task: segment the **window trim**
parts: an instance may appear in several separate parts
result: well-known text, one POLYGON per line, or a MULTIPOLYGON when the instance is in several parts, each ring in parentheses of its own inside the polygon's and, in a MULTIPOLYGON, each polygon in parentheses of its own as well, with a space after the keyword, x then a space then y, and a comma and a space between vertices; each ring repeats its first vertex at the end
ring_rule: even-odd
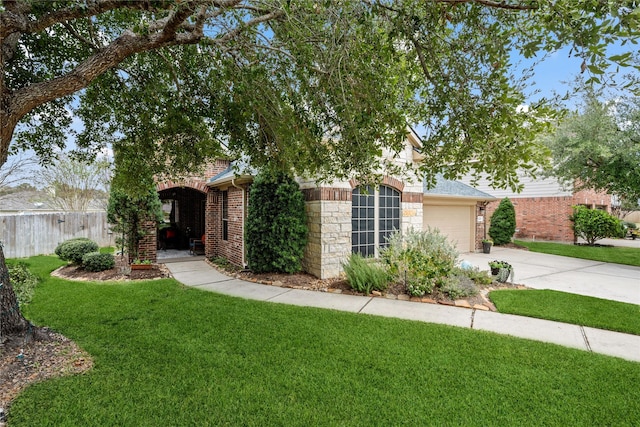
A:
POLYGON ((380 185, 377 189, 370 186, 357 186, 352 191, 352 218, 351 253, 358 253, 364 256, 371 256, 378 257, 380 248, 387 247, 386 242, 381 242, 382 233, 390 233, 392 230, 381 230, 381 221, 385 221, 389 219, 388 217, 382 218, 381 209, 394 209, 393 213, 397 212, 397 216, 392 214, 390 221, 397 220, 398 228, 393 230, 400 230, 402 226, 402 193, 397 189, 388 185, 380 185), (360 200, 354 206, 355 196, 373 197, 373 206, 368 204, 363 205, 359 204, 360 200), (373 208, 373 217, 365 216, 366 217, 354 216, 355 209, 367 209, 373 208), (398 207, 386 205, 381 207, 381 198, 385 198, 390 199, 397 198, 398 202, 398 207), (373 230, 365 229, 355 229, 356 221, 366 225, 369 220, 373 220, 373 230), (367 236, 365 244, 361 243, 360 238, 364 235, 373 232, 373 243, 370 243, 367 236), (390 194, 381 194, 380 188, 391 190, 390 194), (358 235, 358 244, 354 244, 356 235, 358 235), (370 246, 374 246, 372 252, 370 246))

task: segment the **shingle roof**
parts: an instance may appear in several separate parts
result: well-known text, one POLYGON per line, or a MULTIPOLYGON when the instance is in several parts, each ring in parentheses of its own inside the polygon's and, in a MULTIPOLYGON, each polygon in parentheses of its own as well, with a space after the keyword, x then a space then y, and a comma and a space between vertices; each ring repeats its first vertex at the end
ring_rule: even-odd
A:
POLYGON ((481 200, 491 200, 496 198, 488 193, 483 192, 461 182, 445 179, 442 175, 438 175, 436 179, 436 183, 434 187, 428 188, 426 182, 423 186, 424 195, 459 197, 464 198, 471 198, 481 200))
POLYGON ((246 161, 241 160, 231 162, 229 166, 223 171, 212 177, 208 182, 208 186, 214 186, 229 182, 234 179, 243 178, 250 178, 256 175, 257 171, 250 167, 246 161), (242 171, 240 175, 236 174, 236 170, 242 171))

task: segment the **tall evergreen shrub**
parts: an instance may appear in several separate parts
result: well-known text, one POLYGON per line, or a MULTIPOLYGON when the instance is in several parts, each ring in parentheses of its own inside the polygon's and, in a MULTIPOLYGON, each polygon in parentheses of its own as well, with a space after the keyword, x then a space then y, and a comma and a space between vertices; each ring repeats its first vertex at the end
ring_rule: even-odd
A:
POLYGON ((489 234, 495 245, 503 245, 511 242, 512 238, 515 233, 516 227, 515 209, 512 203, 508 198, 504 198, 500 203, 498 207, 491 217, 490 224, 489 234))
POLYGON ((123 188, 113 185, 111 189, 107 213, 107 219, 115 233, 120 236, 116 241, 121 247, 122 254, 126 250, 131 258, 138 258, 138 245, 146 233, 144 226, 145 221, 152 220, 159 223, 163 220, 162 206, 157 192, 154 187, 135 193, 130 192, 123 188))
POLYGON ((247 258, 250 269, 255 272, 278 272, 293 273, 301 270, 301 262, 307 241, 308 229, 307 230, 304 199, 298 185, 290 175, 277 171, 267 169, 257 175, 251 187, 246 232, 247 258))

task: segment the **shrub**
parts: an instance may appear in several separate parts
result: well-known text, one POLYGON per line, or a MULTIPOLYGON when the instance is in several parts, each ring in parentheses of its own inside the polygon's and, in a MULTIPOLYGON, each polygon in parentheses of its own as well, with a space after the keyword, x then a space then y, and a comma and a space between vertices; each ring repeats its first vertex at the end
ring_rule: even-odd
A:
POLYGON ((368 294, 373 290, 382 291, 387 289, 389 282, 389 275, 383 266, 373 260, 364 258, 359 254, 355 253, 350 255, 346 263, 342 264, 349 284, 354 290, 368 294))
POLYGON ((32 273, 30 271, 25 263, 20 262, 12 265, 7 265, 11 284, 16 295, 20 309, 31 301, 36 286, 38 282, 38 278, 32 273))
POLYGON ((491 217, 490 222, 489 234, 493 240, 495 245, 501 245, 510 243, 515 232, 516 227, 515 210, 513 205, 508 198, 504 198, 500 203, 498 207, 491 217))
POLYGON ((452 299, 458 299, 475 295, 478 293, 478 289, 474 284, 472 280, 465 276, 460 274, 454 275, 444 279, 440 289, 444 293, 445 293, 452 299))
POLYGON ((91 252, 97 252, 99 249, 97 243, 87 239, 77 239, 64 242, 61 245, 58 256, 62 259, 79 265, 82 264, 82 260, 83 256, 91 252))
POLYGON ((389 246, 381 250, 381 258, 389 268, 389 272, 395 280, 405 283, 409 293, 414 296, 421 296, 427 293, 431 293, 435 287, 441 286, 446 278, 452 273, 458 256, 456 249, 438 230, 430 229, 423 231, 409 230, 406 234, 394 233, 389 239, 389 246))
POLYGON ((275 272, 294 273, 301 270, 301 263, 307 240, 307 231, 304 197, 297 184, 291 176, 281 172, 265 170, 257 175, 251 187, 246 232, 247 258, 249 268, 256 273, 269 272, 275 272))
POLYGON ((471 280, 475 283, 479 285, 488 285, 492 283, 493 279, 488 272, 484 270, 480 270, 476 267, 471 268, 456 269, 454 273, 458 276, 463 276, 471 280))
POLYGON ((573 214, 570 218, 576 239, 579 237, 583 239, 591 246, 598 240, 610 237, 620 237, 624 236, 624 229, 622 221, 616 218, 605 211, 596 209, 592 209, 582 206, 574 206, 573 214))
POLYGON ((63 259, 64 259, 62 254, 65 249, 64 248, 67 244, 72 243, 78 241, 89 241, 91 240, 85 237, 79 237, 75 238, 69 239, 59 244, 54 251, 57 256, 63 259))
POLYGON ((145 227, 148 221, 153 221, 159 224, 164 220, 161 203, 153 182, 141 177, 141 189, 138 190, 112 185, 107 208, 107 219, 117 237, 116 240, 120 253, 128 252, 129 259, 138 258, 138 249, 140 242, 149 232, 145 227), (148 184, 149 188, 145 188, 148 184))
POLYGON ((91 252, 84 255, 82 259, 82 265, 85 270, 93 272, 96 272, 108 270, 115 266, 115 260, 113 254, 107 253, 91 252))

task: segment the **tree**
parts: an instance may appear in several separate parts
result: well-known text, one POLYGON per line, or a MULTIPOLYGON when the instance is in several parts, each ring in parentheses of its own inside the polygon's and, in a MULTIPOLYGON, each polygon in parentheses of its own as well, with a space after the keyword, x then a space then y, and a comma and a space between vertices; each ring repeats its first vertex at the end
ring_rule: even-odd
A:
POLYGON ((555 133, 544 140, 551 150, 553 158, 553 168, 550 172, 564 183, 577 189, 589 188, 604 191, 619 197, 621 204, 637 206, 640 195, 640 97, 633 97, 605 102, 600 100, 592 92, 585 97, 581 112, 573 112, 559 125, 555 133))
MULTIPOLYGON (((510 55, 516 51, 528 58, 571 44, 593 82, 613 60, 622 66, 631 65, 630 53, 607 58, 606 44, 638 39, 636 2, 549 2, 473 0, 341 1, 289 0, 98 0, 70 1, 5 0, 0 7, 0 165, 5 162, 11 147, 34 149, 43 161, 55 161, 53 147, 64 146, 74 114, 83 120, 86 128, 76 138, 79 150, 90 156, 108 141, 128 159, 129 174, 118 175, 119 179, 162 171, 170 163, 174 173, 190 172, 205 158, 223 153, 234 157, 243 152, 258 167, 270 161, 301 175, 371 177, 372 171, 384 172, 377 159, 382 150, 401 151, 407 123, 421 123, 426 129, 421 170, 431 182, 439 172, 449 178, 469 172, 472 157, 474 170, 491 175, 498 184, 515 184, 515 168, 540 160, 541 150, 533 138, 548 125, 537 118, 554 114, 543 101, 527 112, 516 109, 524 100, 524 81, 510 73, 510 55)), ((0 303, 3 307, 12 288, 4 279, 0 303)), ((6 278, 4 260, 0 255, 0 277, 6 278)))
POLYGON ((585 240, 589 246, 593 246, 597 240, 612 237, 620 237, 624 236, 623 222, 605 211, 594 209, 590 209, 584 206, 575 206, 573 213, 570 219, 573 223, 572 226, 576 240, 579 237, 585 240))
POLYGON ((162 206, 157 192, 154 187, 147 187, 147 191, 134 195, 117 186, 111 188, 107 214, 107 220, 112 226, 113 231, 121 236, 116 241, 121 247, 121 252, 124 256, 125 250, 130 261, 138 257, 138 251, 139 243, 148 231, 145 226, 148 221, 154 221, 159 224, 163 219, 162 206))
POLYGON ((106 159, 102 158, 92 162, 77 160, 63 154, 55 165, 47 165, 38 174, 38 183, 44 186, 47 193, 49 205, 60 210, 68 212, 70 211, 83 212, 87 211, 92 205, 106 208, 110 182, 111 163, 106 159))
POLYGON ((503 245, 511 242, 516 229, 516 224, 515 209, 512 203, 508 198, 503 198, 498 207, 491 216, 489 234, 496 245, 503 245))
POLYGON ((277 272, 294 273, 300 270, 308 233, 304 199, 303 195, 293 177, 282 172, 265 169, 257 175, 250 189, 250 201, 246 227, 247 255, 249 267, 253 272, 277 272))
POLYGON ((28 171, 36 164, 33 160, 18 156, 10 158, 4 165, 0 166, 0 195, 11 192, 11 187, 21 186, 22 184, 26 184, 28 171))

